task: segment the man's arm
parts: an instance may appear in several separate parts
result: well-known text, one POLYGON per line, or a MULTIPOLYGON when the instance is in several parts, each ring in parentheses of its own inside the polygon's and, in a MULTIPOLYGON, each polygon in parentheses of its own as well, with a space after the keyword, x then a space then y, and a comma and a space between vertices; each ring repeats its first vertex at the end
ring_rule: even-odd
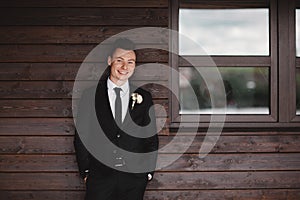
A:
POLYGON ((75 132, 74 145, 76 154, 76 158, 78 165, 80 175, 82 179, 86 179, 88 173, 89 165, 89 153, 83 144, 78 134, 77 129, 75 132))
POLYGON ((88 95, 90 94, 89 90, 85 90, 87 91, 84 91, 81 97, 80 102, 78 106, 76 121, 76 127, 75 131, 74 144, 76 155, 77 162, 79 170, 80 176, 85 180, 87 176, 89 168, 89 153, 82 141, 82 137, 88 138, 90 121, 89 113, 90 113, 91 97, 88 95))
POLYGON ((149 119, 147 120, 149 125, 148 129, 147 130, 148 134, 153 136, 146 139, 146 151, 149 152, 156 152, 154 156, 154 157, 149 160, 150 163, 149 164, 153 170, 154 171, 148 172, 148 180, 152 180, 154 173, 155 168, 156 166, 157 158, 157 154, 159 142, 157 133, 156 122, 155 112, 154 108, 151 94, 149 94, 149 97, 148 97, 150 101, 149 106, 149 119))

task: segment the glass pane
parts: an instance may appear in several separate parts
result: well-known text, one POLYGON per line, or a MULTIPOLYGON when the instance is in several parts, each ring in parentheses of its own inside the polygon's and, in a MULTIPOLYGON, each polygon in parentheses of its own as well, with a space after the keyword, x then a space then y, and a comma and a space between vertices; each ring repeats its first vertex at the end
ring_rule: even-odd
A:
MULTIPOLYGON (((227 104, 226 114, 269 114, 270 97, 269 84, 269 69, 266 67, 220 67, 218 68, 223 80, 226 96, 227 104)), ((181 67, 180 72, 184 77, 179 79, 180 89, 180 114, 216 114, 218 111, 218 101, 213 102, 215 106, 214 113, 211 107, 211 99, 208 88, 214 92, 215 99, 219 99, 216 95, 220 90, 214 85, 207 85, 204 81, 199 72, 194 67, 181 67), (193 100, 193 96, 196 96, 197 101, 193 100)), ((224 109, 219 108, 220 112, 224 114, 224 109)))
POLYGON ((183 34, 198 43, 203 49, 193 46, 185 37, 179 36, 179 55, 204 55, 203 50, 206 52, 206 55, 269 55, 269 9, 212 9, 214 10, 206 9, 179 9, 179 33, 183 34))
POLYGON ((299 41, 300 37, 300 9, 296 9, 296 56, 299 57, 300 55, 300 39, 299 41))
POLYGON ((300 115, 300 69, 297 69, 296 74, 296 114, 299 115, 300 115))

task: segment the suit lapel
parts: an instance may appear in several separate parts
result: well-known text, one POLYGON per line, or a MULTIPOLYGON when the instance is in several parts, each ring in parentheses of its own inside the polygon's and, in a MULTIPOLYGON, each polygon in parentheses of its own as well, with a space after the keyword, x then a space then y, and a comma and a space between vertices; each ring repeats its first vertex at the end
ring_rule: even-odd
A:
POLYGON ((129 102, 127 112, 123 123, 122 126, 126 126, 126 125, 130 124, 131 120, 132 121, 134 113, 134 109, 132 109, 132 101, 133 101, 131 97, 131 94, 135 92, 134 91, 138 88, 136 86, 132 85, 130 85, 129 96, 129 102))
POLYGON ((116 130, 117 128, 117 126, 114 119, 110 105, 108 96, 107 87, 106 81, 100 81, 98 85, 96 90, 95 103, 96 111, 99 123, 104 129, 108 128, 110 130, 102 130, 105 131, 111 131, 112 128, 116 130))
MULTIPOLYGON (((113 127, 113 130, 117 130, 118 128, 117 124, 115 122, 110 105, 108 96, 107 87, 107 82, 105 81, 100 81, 98 85, 96 90, 95 103, 96 111, 99 123, 100 123, 101 127, 111 130, 113 127)), ((127 112, 121 127, 126 126, 132 122, 134 118, 135 111, 136 110, 131 108, 132 104, 132 100, 131 95, 137 88, 136 86, 130 84, 129 91, 129 100, 127 112)), ((102 130, 106 132, 108 130, 102 130)))

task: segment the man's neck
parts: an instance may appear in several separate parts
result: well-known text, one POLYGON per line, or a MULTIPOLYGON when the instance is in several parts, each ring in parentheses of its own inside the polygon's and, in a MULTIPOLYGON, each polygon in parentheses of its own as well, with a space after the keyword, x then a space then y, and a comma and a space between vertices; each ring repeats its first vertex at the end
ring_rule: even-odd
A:
POLYGON ((120 80, 114 80, 113 78, 109 77, 110 81, 113 82, 116 86, 120 87, 124 85, 128 80, 124 81, 120 80))

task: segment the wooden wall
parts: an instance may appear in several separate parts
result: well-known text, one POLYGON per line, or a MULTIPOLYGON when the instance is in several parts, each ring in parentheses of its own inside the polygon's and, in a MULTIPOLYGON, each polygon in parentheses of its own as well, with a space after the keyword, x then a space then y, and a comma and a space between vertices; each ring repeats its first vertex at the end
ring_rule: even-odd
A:
MULTIPOLYGON (((74 126, 72 117, 71 102, 73 82, 80 64, 91 49, 108 37, 128 29, 147 26, 169 27, 169 12, 167 0, 130 0, 124 1, 100 0, 86 0, 44 1, 2 0, 0 10, 0 199, 25 200, 29 199, 40 200, 48 199, 53 200, 62 199, 83 200, 85 187, 78 174, 73 145, 74 126)), ((246 131, 224 131, 211 154, 201 160, 197 154, 204 138, 204 132, 199 132, 192 145, 186 153, 170 166, 156 173, 154 179, 148 186, 145 197, 146 200, 170 200, 177 199, 184 200, 199 199, 204 200, 221 199, 258 200, 256 199, 278 200, 285 199, 296 200, 300 199, 300 132, 292 132, 246 131)), ((141 52, 141 62, 168 62, 168 54, 155 50, 141 52)), ((168 91, 161 86, 151 85, 147 88, 152 92, 155 102, 168 107, 168 91)), ((160 133, 160 146, 167 144, 175 135, 165 127, 160 133)), ((167 85, 169 74, 165 71, 158 71, 153 81, 167 85)), ((148 80, 147 75, 141 75, 137 82, 142 83, 148 80)), ((158 112, 158 122, 166 116, 158 112)), ((192 137, 192 133, 186 133, 181 137, 192 137)))

